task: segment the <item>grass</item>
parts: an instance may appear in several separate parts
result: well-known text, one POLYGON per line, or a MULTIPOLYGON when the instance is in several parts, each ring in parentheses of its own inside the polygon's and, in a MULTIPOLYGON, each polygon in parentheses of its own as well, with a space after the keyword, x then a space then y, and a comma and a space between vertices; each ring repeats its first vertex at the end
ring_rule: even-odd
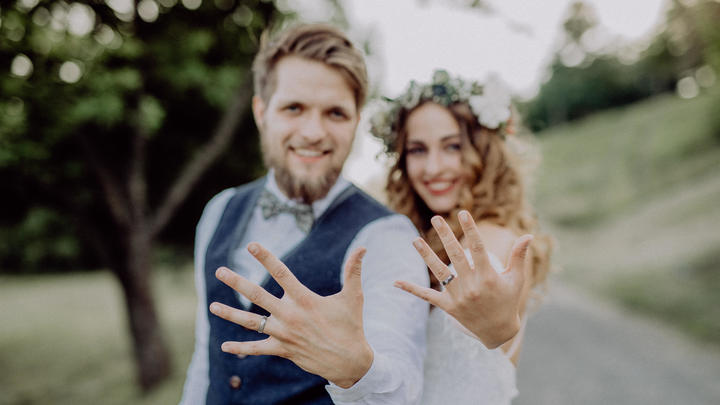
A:
POLYGON ((127 332, 124 306, 118 284, 110 274, 103 272, 88 274, 54 275, 31 277, 0 277, 0 326, 0 404, 176 404, 180 398, 185 370, 192 354, 195 301, 192 272, 188 266, 179 272, 160 271, 154 281, 165 333, 173 353, 174 371, 171 379, 149 395, 142 396, 135 384, 131 349, 127 332))
POLYGON ((551 129, 540 134, 544 161, 537 188, 539 203, 543 206, 544 212, 553 222, 567 226, 573 225, 586 226, 637 204, 641 204, 673 187, 709 170, 718 170, 720 150, 712 147, 718 140, 714 135, 715 129, 711 118, 720 90, 691 100, 682 100, 673 95, 665 95, 628 107, 596 114, 581 121, 551 129))
POLYGON ((653 314, 672 323, 691 334, 707 341, 720 342, 720 270, 720 252, 713 252, 708 255, 687 263, 685 267, 674 268, 661 271, 646 270, 637 273, 615 278, 612 283, 606 284, 607 292, 632 309, 653 314))
POLYGON ((540 133, 540 143, 544 159, 537 186, 537 206, 541 219, 559 242, 555 261, 562 269, 560 277, 615 299, 633 309, 662 319, 697 338, 720 344, 720 255, 716 252, 720 243, 720 149, 717 124, 713 123, 712 114, 720 98, 720 85, 696 99, 684 100, 672 95, 664 95, 626 108, 608 111, 540 133))

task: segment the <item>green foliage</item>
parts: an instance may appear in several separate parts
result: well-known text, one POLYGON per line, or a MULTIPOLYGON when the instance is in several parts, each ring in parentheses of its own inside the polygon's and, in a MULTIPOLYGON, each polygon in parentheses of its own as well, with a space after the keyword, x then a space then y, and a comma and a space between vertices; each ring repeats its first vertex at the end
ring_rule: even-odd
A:
POLYGON ((79 255, 80 246, 78 242, 67 229, 73 226, 64 218, 56 212, 45 208, 32 208, 22 222, 14 227, 0 228, 0 257, 4 258, 4 266, 9 267, 3 270, 28 271, 38 271, 49 265, 56 269, 68 269, 73 267, 75 258, 79 255))
POLYGON ((584 55, 582 61, 578 65, 567 66, 558 54, 548 69, 549 79, 542 85, 538 95, 531 101, 519 106, 525 120, 533 131, 539 131, 552 126, 584 117, 594 112, 625 105, 665 92, 674 90, 678 81, 683 77, 692 76, 695 70, 707 64, 713 66, 716 76, 720 71, 720 26, 717 22, 720 17, 720 3, 708 0, 704 0, 689 8, 676 2, 668 12, 664 30, 659 33, 635 62, 629 64, 616 54, 594 54, 583 51, 580 37, 595 24, 594 19, 586 6, 579 2, 572 5, 572 12, 565 23, 566 41, 562 48, 572 48, 584 55))
MULTIPOLYGON (((24 246, 30 239, 18 236, 4 241, 6 248, 0 251, 0 271, 25 266, 36 269, 52 266, 51 257, 59 258, 56 267, 65 268, 69 259, 77 267, 99 267, 98 240, 107 247, 125 244, 112 217, 99 180, 101 174, 127 192, 133 151, 133 136, 140 133, 147 141, 143 166, 147 183, 149 211, 156 208, 183 167, 211 135, 243 82, 250 79, 249 67, 257 47, 259 35, 268 22, 284 18, 271 2, 255 0, 203 2, 200 8, 190 11, 180 3, 160 3, 156 20, 144 22, 137 13, 129 18, 113 12, 107 2, 48 0, 28 8, 18 1, 0 8, 0 67, 6 72, 0 75, 0 180, 11 199, 0 216, 0 232, 11 235, 26 227, 35 207, 63 219, 67 225, 52 231, 49 221, 44 244, 50 246, 72 238, 81 248, 65 250, 62 256, 50 247, 48 255, 38 259, 24 246), (92 18, 87 33, 73 31, 65 17, 77 7, 92 18), (17 251, 31 256, 19 259, 17 251)), ((183 205, 164 237, 167 242, 191 245, 195 224, 206 201, 221 189, 246 182, 259 174, 262 170, 254 124, 248 118, 237 127, 235 141, 183 205)))

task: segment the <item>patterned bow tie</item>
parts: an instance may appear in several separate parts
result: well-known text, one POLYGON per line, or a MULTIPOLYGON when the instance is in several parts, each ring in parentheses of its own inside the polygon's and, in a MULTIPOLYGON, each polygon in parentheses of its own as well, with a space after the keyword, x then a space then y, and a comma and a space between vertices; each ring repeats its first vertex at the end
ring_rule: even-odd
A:
POLYGON ((264 218, 267 219, 282 213, 288 213, 294 216, 298 227, 305 232, 308 233, 313 225, 314 219, 313 211, 311 206, 307 204, 302 204, 292 205, 281 202, 275 195, 264 189, 258 201, 264 218))

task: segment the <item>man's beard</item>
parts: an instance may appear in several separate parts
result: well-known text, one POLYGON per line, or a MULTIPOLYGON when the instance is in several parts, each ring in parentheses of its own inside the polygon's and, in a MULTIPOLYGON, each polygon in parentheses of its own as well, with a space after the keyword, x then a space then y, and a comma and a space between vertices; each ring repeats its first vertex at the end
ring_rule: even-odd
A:
POLYGON ((298 199, 304 203, 309 204, 325 197, 337 180, 342 169, 332 167, 320 176, 310 179, 301 179, 297 177, 283 165, 274 165, 275 177, 277 183, 280 189, 284 191, 289 198, 294 199, 298 199))
MULTIPOLYGON (((326 171, 319 176, 308 179, 297 178, 286 165, 282 158, 275 155, 270 151, 271 146, 266 144, 261 136, 261 147, 265 166, 274 169, 275 173, 275 177, 278 187, 291 199, 297 199, 304 203, 309 204, 320 199, 325 197, 337 180, 342 170, 342 164, 338 166, 333 165, 326 171)), ((285 149, 285 145, 275 145, 275 147, 280 147, 285 149)))

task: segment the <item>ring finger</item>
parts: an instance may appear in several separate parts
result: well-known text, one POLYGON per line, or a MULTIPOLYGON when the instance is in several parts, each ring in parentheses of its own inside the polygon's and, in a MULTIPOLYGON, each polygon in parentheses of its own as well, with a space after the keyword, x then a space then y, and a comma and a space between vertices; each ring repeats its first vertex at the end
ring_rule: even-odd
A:
POLYGON ((273 327, 273 322, 269 322, 271 317, 266 318, 261 315, 241 310, 216 302, 215 302, 210 305, 210 311, 214 314, 224 319, 242 326, 250 330, 259 331, 261 326, 263 326, 262 333, 265 334, 272 335, 274 330, 273 327), (264 325, 263 324, 263 319, 265 318, 264 325))
POLYGON ((432 273, 441 283, 446 289, 452 284, 444 284, 443 281, 450 280, 455 277, 449 268, 441 261, 430 247, 422 238, 418 238, 412 243, 421 256, 432 273))

